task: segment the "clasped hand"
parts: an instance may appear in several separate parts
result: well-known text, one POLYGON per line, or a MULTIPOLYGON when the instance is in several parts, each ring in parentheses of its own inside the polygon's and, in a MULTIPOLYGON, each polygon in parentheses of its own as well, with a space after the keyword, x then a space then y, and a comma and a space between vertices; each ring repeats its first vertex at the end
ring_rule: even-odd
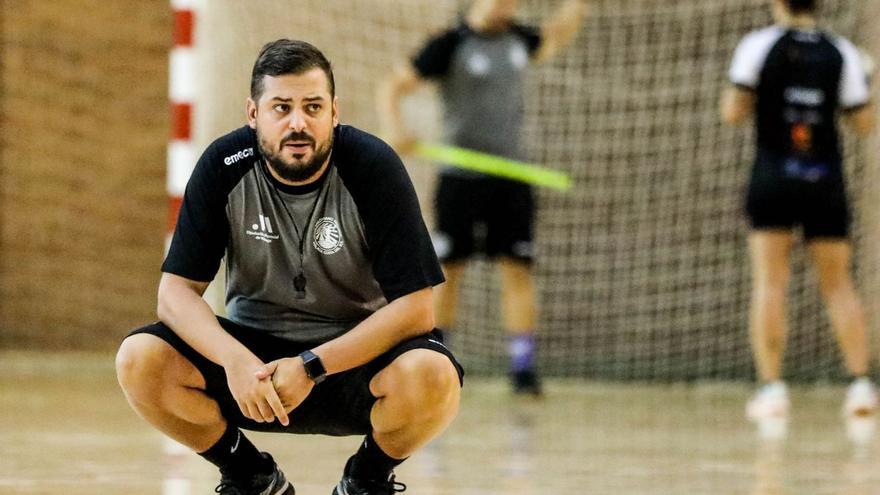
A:
POLYGON ((299 405, 309 394, 314 384, 306 374, 300 357, 279 359, 259 366, 256 371, 250 373, 227 370, 227 378, 231 392, 244 416, 259 423, 272 422, 277 418, 282 425, 289 426, 288 414, 299 405))

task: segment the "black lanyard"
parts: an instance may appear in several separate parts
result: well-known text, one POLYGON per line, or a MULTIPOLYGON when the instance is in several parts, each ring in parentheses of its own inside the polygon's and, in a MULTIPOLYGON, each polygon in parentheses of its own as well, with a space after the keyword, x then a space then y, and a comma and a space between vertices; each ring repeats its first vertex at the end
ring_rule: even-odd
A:
MULTIPOLYGON (((270 188, 273 192, 285 211, 290 221, 299 240, 298 252, 299 256, 299 267, 298 274, 293 278, 294 294, 295 299, 305 299, 306 295, 305 291, 307 280, 304 273, 304 252, 306 232, 311 223, 323 190, 325 176, 329 171, 329 167, 324 171, 324 175, 318 180, 323 182, 318 189, 317 193, 307 220, 301 232, 298 227, 293 214, 289 208, 276 183, 273 177, 265 177, 270 184, 270 188)), ((264 175, 271 173, 263 168, 268 166, 263 160, 261 163, 261 169, 264 175)))

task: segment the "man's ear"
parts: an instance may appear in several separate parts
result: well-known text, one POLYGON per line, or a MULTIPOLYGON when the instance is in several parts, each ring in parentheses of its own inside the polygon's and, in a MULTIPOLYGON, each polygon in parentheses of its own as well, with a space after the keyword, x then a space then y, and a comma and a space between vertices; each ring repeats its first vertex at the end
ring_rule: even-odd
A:
POLYGON ((337 105, 338 99, 339 98, 335 96, 334 95, 332 104, 333 120, 333 127, 335 127, 339 124, 338 103, 337 105))
POLYGON ((257 104, 252 98, 248 97, 246 101, 246 112, 248 124, 252 129, 256 129, 257 104))

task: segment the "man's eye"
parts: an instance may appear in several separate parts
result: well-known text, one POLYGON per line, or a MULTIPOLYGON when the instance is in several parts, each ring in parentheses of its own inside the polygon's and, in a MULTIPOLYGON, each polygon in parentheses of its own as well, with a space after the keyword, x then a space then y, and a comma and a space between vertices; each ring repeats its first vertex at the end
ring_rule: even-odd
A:
POLYGON ((277 111, 282 113, 286 113, 289 109, 289 106, 286 104, 276 104, 273 108, 277 111))
POLYGON ((307 109, 308 111, 313 113, 317 112, 321 109, 321 105, 319 104, 313 104, 315 103, 307 105, 307 109))

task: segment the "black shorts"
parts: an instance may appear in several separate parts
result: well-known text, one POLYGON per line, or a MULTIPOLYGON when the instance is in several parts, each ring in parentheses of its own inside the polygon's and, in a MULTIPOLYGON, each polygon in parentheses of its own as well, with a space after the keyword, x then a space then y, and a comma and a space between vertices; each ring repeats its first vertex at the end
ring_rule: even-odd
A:
MULTIPOLYGON (((305 400, 289 414, 290 422, 286 428, 277 421, 270 423, 259 423, 244 417, 229 390, 224 369, 198 353, 163 323, 158 322, 132 331, 130 335, 145 333, 157 336, 168 343, 194 365, 202 374, 206 383, 206 393, 217 402, 225 419, 230 423, 249 430, 292 433, 321 434, 337 436, 366 434, 371 431, 370 412, 376 398, 369 392, 370 379, 404 352, 414 349, 431 349, 447 356, 454 365, 463 385, 463 369, 447 347, 442 344, 442 337, 436 329, 429 334, 404 341, 365 365, 343 372, 330 375, 320 384, 315 386, 305 400)), ((218 316, 221 326, 262 360, 267 362, 286 357, 292 357, 314 346, 293 343, 259 330, 248 328, 218 316)))
POLYGON ((482 253, 490 257, 507 256, 524 261, 532 261, 534 203, 532 187, 524 183, 491 177, 460 177, 441 174, 435 194, 436 230, 433 236, 435 250, 442 262, 464 259, 476 253, 482 253))
POLYGON ((803 234, 806 239, 821 238, 846 238, 849 232, 850 218, 846 192, 843 178, 837 174, 817 180, 808 180, 788 176, 780 170, 758 164, 753 168, 746 201, 746 211, 753 229, 759 230, 772 229, 790 229, 800 225, 803 229, 803 234))

